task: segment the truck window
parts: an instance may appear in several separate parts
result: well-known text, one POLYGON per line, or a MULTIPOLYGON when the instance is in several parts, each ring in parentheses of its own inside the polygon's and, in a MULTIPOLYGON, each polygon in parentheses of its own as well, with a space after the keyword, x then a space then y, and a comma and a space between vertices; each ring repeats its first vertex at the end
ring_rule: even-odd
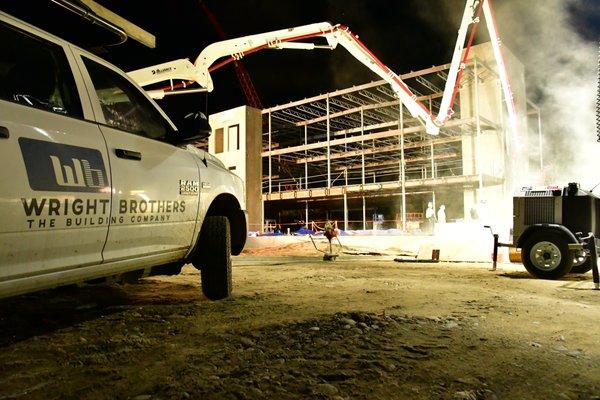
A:
POLYGON ((140 91, 140 90, 119 74, 108 68, 87 58, 82 57, 95 88, 102 110, 107 125, 139 135, 155 139, 164 138, 169 130, 167 123, 163 117, 140 91))
POLYGON ((56 113, 82 118, 82 109, 72 73, 62 47, 34 36, 0 22, 0 98, 6 100, 56 113))

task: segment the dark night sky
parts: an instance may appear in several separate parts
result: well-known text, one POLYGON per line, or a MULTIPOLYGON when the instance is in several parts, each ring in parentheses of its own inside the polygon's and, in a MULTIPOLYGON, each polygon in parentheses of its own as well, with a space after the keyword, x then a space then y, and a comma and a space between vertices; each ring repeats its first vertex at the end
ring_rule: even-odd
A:
MULTIPOLYGON (((326 0, 283 1, 279 0, 228 1, 204 0, 220 21, 224 31, 229 37, 233 37, 317 22, 326 21, 348 25, 372 51, 398 74, 450 61, 465 0, 445 0, 444 7, 439 7, 441 0, 354 0, 350 1, 326 0)), ((157 49, 149 49, 131 40, 120 46, 110 48, 101 56, 125 70, 130 70, 174 59, 187 57, 193 60, 206 45, 219 40, 197 0, 163 0, 147 1, 97 0, 102 4, 156 35, 157 49)), ((375 76, 339 47, 336 51, 267 51, 244 58, 245 65, 250 73, 264 105, 269 106, 373 80, 375 76)), ((90 43, 111 42, 112 38, 99 35, 95 29, 72 16, 47 0, 3 0, 0 9, 85 47, 90 43), (31 12, 32 5, 36 5, 35 12, 31 12)), ((244 99, 232 67, 227 67, 213 74, 216 90, 209 96, 209 111, 213 112, 244 104, 244 99)), ((586 40, 597 40, 600 29, 599 1, 580 0, 569 9, 578 31, 586 40)), ((175 109, 189 111, 204 101, 204 95, 186 95, 162 104, 169 111, 175 109)), ((499 21, 504 43, 511 47, 511 32, 503 32, 499 21)), ((482 27, 475 43, 489 40, 482 27)), ((500 6, 503 0, 496 0, 495 4, 500 6)), ((545 2, 538 0, 543 8, 545 2)))

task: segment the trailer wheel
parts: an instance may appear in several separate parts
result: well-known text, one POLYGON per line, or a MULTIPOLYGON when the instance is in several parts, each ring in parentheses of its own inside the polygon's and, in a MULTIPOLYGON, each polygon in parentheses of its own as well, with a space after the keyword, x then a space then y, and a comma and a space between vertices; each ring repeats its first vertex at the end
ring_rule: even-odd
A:
POLYGON ((546 279, 557 279, 562 277, 570 271, 573 265, 574 259, 568 248, 568 243, 565 237, 556 231, 539 231, 534 233, 525 242, 522 253, 523 264, 529 273, 539 278, 546 279))
POLYGON ((200 270, 201 276, 201 282, 203 294, 210 300, 218 300, 226 298, 230 296, 232 287, 231 268, 231 242, 230 225, 227 217, 221 216, 207 216, 204 221, 199 240, 201 252, 194 257, 193 265, 200 270))
POLYGON ((572 273, 576 273, 580 274, 585 273, 591 270, 592 268, 591 258, 589 257, 590 256, 586 257, 582 260, 579 259, 579 257, 575 257, 573 267, 572 267, 570 272, 572 273))

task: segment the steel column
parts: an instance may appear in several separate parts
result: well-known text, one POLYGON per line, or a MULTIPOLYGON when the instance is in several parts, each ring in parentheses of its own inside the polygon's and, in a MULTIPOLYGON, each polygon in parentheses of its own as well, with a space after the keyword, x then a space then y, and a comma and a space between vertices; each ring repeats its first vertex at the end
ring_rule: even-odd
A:
POLYGON ((308 208, 308 201, 306 201, 305 204, 305 225, 306 229, 309 229, 309 224, 308 217, 309 219, 308 208))
POLYGON ((431 139, 430 142, 430 157, 431 161, 430 165, 431 171, 431 177, 432 179, 435 178, 435 173, 434 154, 434 150, 433 139, 431 139))
POLYGON ((265 203, 265 202, 261 195, 261 221, 260 225, 257 230, 261 233, 264 233, 264 227, 265 217, 264 219, 265 213, 264 209, 265 203))
MULTIPOLYGON (((305 157, 305 189, 308 189, 308 169, 307 154, 307 150, 304 151, 305 157)), ((307 144, 307 127, 305 124, 304 135, 304 141, 305 147, 307 144)))
POLYGON ((329 96, 327 96, 326 101, 326 114, 327 118, 326 122, 327 138, 327 187, 330 188, 331 186, 331 161, 330 157, 331 153, 330 148, 330 120, 330 103, 329 96))
POLYGON ((401 102, 399 102, 400 116, 399 114, 400 128, 400 139, 401 161, 401 167, 400 171, 401 175, 400 177, 401 181, 401 188, 402 192, 401 196, 402 200, 402 227, 403 231, 406 231, 406 205, 405 168, 406 168, 405 163, 404 138, 404 127, 403 110, 403 106, 401 102))
POLYGON ((344 230, 347 231, 348 229, 348 210, 347 195, 345 191, 343 197, 344 216, 344 230))
POLYGON ((479 103, 479 87, 478 64, 476 59, 473 67, 474 69, 474 86, 476 127, 476 164, 478 179, 478 185, 479 187, 477 199, 481 200, 483 185, 482 169, 481 150, 481 134, 482 136, 481 127, 479 103))
POLYGON ((272 192, 272 129, 271 112, 269 112, 268 115, 268 149, 269 153, 268 162, 268 183, 269 187, 268 191, 270 195, 272 192))
POLYGON ((363 226, 363 230, 366 230, 366 203, 365 196, 362 196, 362 208, 363 226))
MULTIPOLYGON (((344 230, 347 231, 348 229, 348 211, 347 194, 345 189, 344 192, 343 196, 344 216, 344 230)), ((347 168, 344 172, 345 178, 345 187, 349 186, 348 185, 348 171, 347 168)))
MULTIPOLYGON (((361 182, 364 186, 365 182, 365 167, 364 146, 364 138, 361 142, 361 182)), ((362 107, 361 107, 360 111, 361 129, 361 137, 365 136, 364 135, 364 111, 362 107)), ((364 202, 363 200, 363 204, 364 206, 364 202)))

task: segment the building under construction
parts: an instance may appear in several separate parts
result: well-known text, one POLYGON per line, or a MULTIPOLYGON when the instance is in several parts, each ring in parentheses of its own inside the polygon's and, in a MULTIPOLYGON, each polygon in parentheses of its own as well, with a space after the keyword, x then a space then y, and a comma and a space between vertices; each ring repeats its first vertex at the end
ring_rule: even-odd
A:
MULTIPOLYGON (((214 132, 209 141, 209 151, 221 158, 225 165, 245 179, 251 230, 264 230, 266 225, 296 228, 314 221, 335 220, 341 229, 353 230, 394 228, 409 232, 422 230, 425 211, 430 201, 436 211, 443 203, 448 222, 480 218, 482 213, 494 213, 505 205, 522 175, 531 168, 531 158, 541 167, 539 113, 526 100, 523 65, 505 48, 508 71, 522 135, 516 138, 507 127, 502 92, 490 43, 473 46, 465 67, 452 119, 441 128, 438 136, 429 135, 422 124, 411 116, 385 81, 377 81, 316 96, 261 110, 243 107, 211 115, 214 132), (535 136, 527 133, 527 115, 535 117, 535 136)), ((400 75, 402 79, 433 114, 437 112, 450 65, 446 64, 400 75)))

